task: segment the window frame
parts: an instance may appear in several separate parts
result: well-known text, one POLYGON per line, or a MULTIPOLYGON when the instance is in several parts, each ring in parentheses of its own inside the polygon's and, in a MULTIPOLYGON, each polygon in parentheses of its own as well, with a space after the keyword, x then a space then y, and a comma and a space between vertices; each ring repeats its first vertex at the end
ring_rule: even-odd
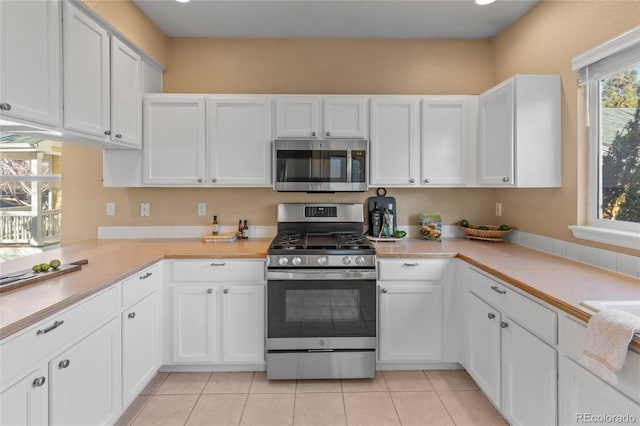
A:
POLYGON ((586 85, 587 131, 588 162, 587 225, 573 225, 569 227, 576 238, 599 242, 617 246, 640 250, 640 223, 603 219, 599 218, 601 200, 600 191, 601 165, 600 159, 601 111, 601 104, 600 81, 608 75, 615 73, 640 64, 640 56, 635 56, 640 49, 640 26, 629 31, 573 59, 573 70, 579 72, 579 84, 586 85), (634 59, 636 64, 629 64, 629 57, 634 59), (596 75, 590 76, 590 70, 596 75))

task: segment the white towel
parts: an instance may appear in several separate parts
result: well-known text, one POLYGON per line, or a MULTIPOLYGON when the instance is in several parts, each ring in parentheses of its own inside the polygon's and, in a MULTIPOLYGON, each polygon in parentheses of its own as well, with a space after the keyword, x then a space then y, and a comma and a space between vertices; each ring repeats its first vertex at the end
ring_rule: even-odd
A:
POLYGON ((617 309, 606 309, 592 316, 588 323, 583 352, 580 363, 600 377, 613 384, 617 384, 617 375, 623 367, 627 353, 629 344, 635 332, 640 332, 640 317, 631 314, 617 309))

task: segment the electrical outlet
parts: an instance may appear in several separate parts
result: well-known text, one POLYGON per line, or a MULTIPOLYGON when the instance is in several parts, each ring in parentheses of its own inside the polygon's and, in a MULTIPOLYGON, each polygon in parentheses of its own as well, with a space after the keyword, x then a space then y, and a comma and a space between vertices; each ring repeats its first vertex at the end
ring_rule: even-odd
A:
POLYGON ((140 216, 150 216, 150 203, 146 202, 142 202, 140 206, 140 216))
POLYGON ((502 204, 500 203, 496 203, 495 206, 495 215, 498 216, 502 216, 502 204))
POLYGON ((109 203, 106 203, 106 215, 109 216, 115 216, 115 203, 111 202, 107 202, 109 203))
POLYGON ((198 203, 198 215, 201 216, 206 216, 206 203, 198 203))

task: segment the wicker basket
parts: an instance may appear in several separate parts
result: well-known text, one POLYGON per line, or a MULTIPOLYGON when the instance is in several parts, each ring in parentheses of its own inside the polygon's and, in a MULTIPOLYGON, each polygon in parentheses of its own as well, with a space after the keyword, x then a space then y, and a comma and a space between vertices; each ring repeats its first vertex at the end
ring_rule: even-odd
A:
POLYGON ((511 232, 511 229, 507 230, 500 230, 499 226, 491 225, 487 225, 488 230, 482 230, 477 226, 462 227, 458 225, 458 229, 463 232, 467 234, 468 237, 473 237, 491 239, 502 239, 503 236, 511 232))

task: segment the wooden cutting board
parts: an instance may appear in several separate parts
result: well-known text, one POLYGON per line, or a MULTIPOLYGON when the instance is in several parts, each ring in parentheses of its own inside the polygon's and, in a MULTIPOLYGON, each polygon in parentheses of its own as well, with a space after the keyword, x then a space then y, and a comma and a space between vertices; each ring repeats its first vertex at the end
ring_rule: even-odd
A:
POLYGON ((44 281, 69 273, 82 269, 82 265, 88 264, 88 260, 84 259, 78 261, 66 264, 62 264, 58 269, 51 269, 46 272, 34 272, 32 269, 24 270, 9 274, 0 277, 0 293, 15 289, 16 288, 44 281))

